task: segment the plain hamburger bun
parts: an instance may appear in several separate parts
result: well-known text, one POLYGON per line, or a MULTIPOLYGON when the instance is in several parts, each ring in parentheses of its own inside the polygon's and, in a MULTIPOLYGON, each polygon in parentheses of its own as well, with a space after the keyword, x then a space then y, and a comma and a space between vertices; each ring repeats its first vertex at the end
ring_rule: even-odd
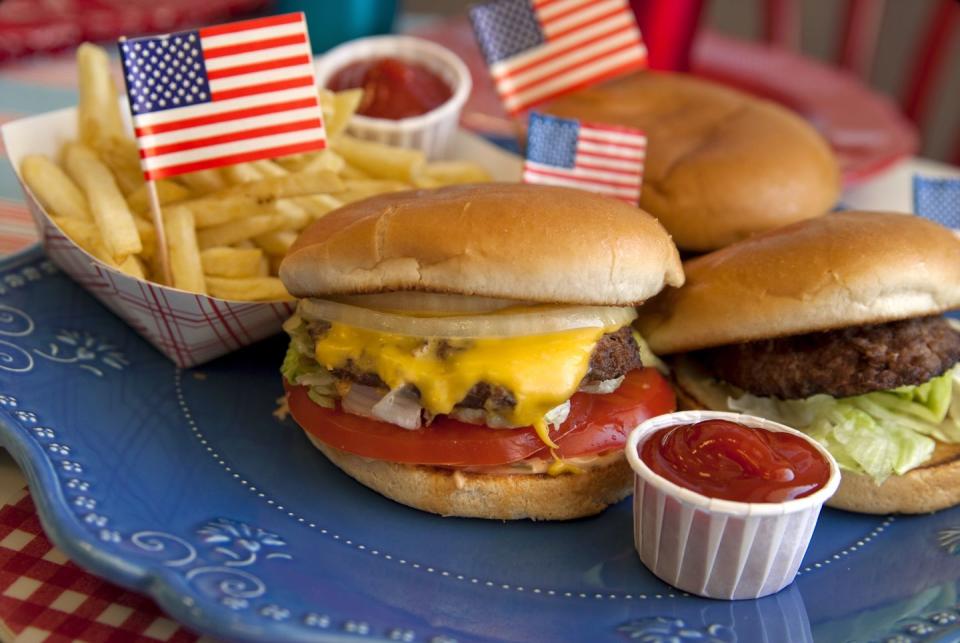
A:
POLYGON ((676 247, 658 220, 623 202, 574 189, 522 184, 480 184, 386 194, 353 203, 332 212, 305 229, 282 262, 279 275, 290 294, 300 298, 400 290, 412 290, 537 301, 598 305, 630 305, 644 301, 668 285, 681 286, 684 276, 676 247))
MULTIPOLYGON (((847 471, 841 471, 841 483, 835 495, 826 502, 828 506, 853 512, 874 514, 907 513, 911 514, 933 512, 960 504, 960 445, 937 442, 933 455, 926 463, 901 475, 890 476, 881 485, 876 485, 870 477, 847 471)), ((688 356, 673 361, 673 375, 679 410, 706 410, 729 411, 726 401, 729 395, 740 393, 728 385, 712 379, 688 356)))
POLYGON ((657 72, 643 72, 571 94, 548 104, 543 110, 555 115, 635 127, 646 131, 648 143, 640 205, 662 222, 682 250, 701 252, 716 249, 762 231, 825 214, 836 202, 841 184, 837 162, 826 141, 805 120, 779 105, 692 76, 657 72))
POLYGON ((589 469, 582 474, 552 476, 545 474, 497 474, 460 472, 429 466, 402 464, 364 458, 337 449, 321 442, 308 433, 308 438, 327 458, 348 475, 373 490, 399 503, 424 511, 441 515, 506 520, 521 519, 544 520, 568 520, 596 514, 630 494, 633 484, 633 473, 624 456, 608 464, 589 469))
POLYGON ((879 323, 939 313, 960 306, 960 240, 947 229, 914 215, 872 212, 842 212, 794 224, 749 239, 685 263, 686 285, 681 289, 667 291, 640 309, 638 327, 654 353, 665 354, 858 325, 879 323))

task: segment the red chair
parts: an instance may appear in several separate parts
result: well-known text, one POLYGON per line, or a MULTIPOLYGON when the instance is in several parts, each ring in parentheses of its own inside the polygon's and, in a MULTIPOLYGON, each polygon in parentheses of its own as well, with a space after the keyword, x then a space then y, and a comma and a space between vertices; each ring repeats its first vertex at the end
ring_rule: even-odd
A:
MULTIPOLYGON (((650 66, 656 69, 689 70, 691 49, 705 4, 704 0, 630 0, 648 45, 650 66)), ((945 57, 960 25, 960 3, 956 0, 940 0, 916 45, 913 61, 909 66, 901 95, 901 109, 918 126, 924 121, 930 101, 935 98, 938 81, 941 77, 945 57)), ((885 0, 846 0, 844 19, 836 49, 836 64, 865 79, 869 74, 876 49, 885 0)), ((800 47, 800 0, 760 0, 763 16, 764 38, 770 44, 796 51, 800 47)), ((960 132, 958 132, 952 162, 960 165, 960 132)))

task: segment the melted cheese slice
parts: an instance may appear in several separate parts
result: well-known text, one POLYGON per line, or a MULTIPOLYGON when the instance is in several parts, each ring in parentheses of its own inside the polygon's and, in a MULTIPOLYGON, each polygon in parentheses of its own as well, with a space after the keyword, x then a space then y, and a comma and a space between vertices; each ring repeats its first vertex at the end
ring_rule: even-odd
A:
POLYGON ((329 369, 343 367, 350 361, 360 370, 375 373, 392 389, 411 383, 419 389, 423 407, 432 414, 448 414, 479 381, 502 386, 514 394, 516 404, 512 411, 503 411, 507 421, 515 427, 533 426, 546 444, 554 446, 544 417, 547 412, 570 398, 577 390, 588 369, 591 353, 601 336, 618 328, 585 328, 533 336, 500 338, 452 339, 423 338, 377 332, 353 327, 340 323, 333 323, 328 332, 317 340, 315 350, 316 361, 329 369))

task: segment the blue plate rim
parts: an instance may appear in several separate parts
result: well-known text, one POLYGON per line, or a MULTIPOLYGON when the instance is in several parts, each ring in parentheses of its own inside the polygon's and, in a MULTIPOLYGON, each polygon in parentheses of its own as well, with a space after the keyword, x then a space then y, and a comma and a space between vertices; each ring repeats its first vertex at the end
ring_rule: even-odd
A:
MULTIPOLYGON (((241 622, 237 619, 204 618, 205 612, 193 609, 190 594, 179 587, 184 584, 175 571, 158 564, 137 564, 113 554, 86 528, 70 507, 54 462, 38 441, 31 439, 8 408, 0 407, 0 445, 8 451, 26 478, 30 494, 46 536, 74 563, 101 579, 149 597, 169 616, 196 633, 234 640, 263 641, 247 628, 230 626, 241 622)), ((326 631, 307 631, 299 627, 285 627, 283 623, 271 624, 275 631, 282 631, 285 640, 330 643, 356 642, 357 637, 326 631)), ((42 245, 38 242, 0 259, 0 272, 44 257, 42 245)), ((384 637, 371 633, 362 638, 368 641, 390 641, 384 637)))

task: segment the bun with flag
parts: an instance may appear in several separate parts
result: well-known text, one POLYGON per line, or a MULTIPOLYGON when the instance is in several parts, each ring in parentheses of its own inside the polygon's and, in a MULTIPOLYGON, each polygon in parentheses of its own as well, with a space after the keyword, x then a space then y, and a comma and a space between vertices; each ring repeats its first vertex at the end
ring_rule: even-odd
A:
POLYGON ((840 177, 837 162, 826 141, 806 122, 783 107, 704 80, 685 75, 648 71, 566 95, 541 108, 558 117, 588 119, 642 129, 649 142, 640 206, 661 220, 681 249, 698 253, 716 249, 763 231, 821 215, 834 206, 839 195, 840 177))
MULTIPOLYGON (((627 0, 588 0, 572 3, 549 0, 497 0, 472 7, 471 18, 477 39, 506 112, 516 117, 532 107, 564 120, 546 122, 542 116, 530 116, 531 144, 548 125, 561 134, 560 122, 579 121, 584 133, 595 127, 626 128, 649 143, 638 204, 659 219, 681 249, 693 252, 709 251, 772 228, 825 214, 836 202, 840 186, 838 165, 826 141, 798 116, 773 103, 687 75, 643 71, 647 65, 646 47, 627 0)), ((560 177, 583 188, 609 193, 611 186, 621 189, 624 177, 608 166, 590 167, 591 159, 570 159, 571 154, 542 154, 544 149, 531 145, 525 181, 554 183, 560 177)), ((559 147, 567 149, 565 137, 559 147)))
POLYGON ((569 519, 596 513, 629 493, 633 477, 623 455, 626 433, 644 419, 674 409, 673 391, 656 369, 658 362, 632 327, 635 307, 664 288, 684 283, 676 248, 657 220, 617 200, 563 187, 491 183, 383 195, 340 208, 307 228, 284 259, 279 275, 290 292, 300 298, 296 313, 285 326, 292 340, 282 368, 290 413, 314 444, 338 467, 372 489, 409 506, 439 514, 504 519, 569 519))
POLYGON ((943 312, 960 307, 960 239, 941 226, 913 215, 871 212, 843 212, 792 224, 688 261, 684 267, 688 281, 683 288, 665 293, 641 309, 637 325, 655 351, 678 356, 672 366, 681 407, 742 412, 789 425, 815 438, 833 454, 842 469, 842 486, 827 504, 852 511, 875 513, 934 511, 960 503, 960 335, 943 312))

